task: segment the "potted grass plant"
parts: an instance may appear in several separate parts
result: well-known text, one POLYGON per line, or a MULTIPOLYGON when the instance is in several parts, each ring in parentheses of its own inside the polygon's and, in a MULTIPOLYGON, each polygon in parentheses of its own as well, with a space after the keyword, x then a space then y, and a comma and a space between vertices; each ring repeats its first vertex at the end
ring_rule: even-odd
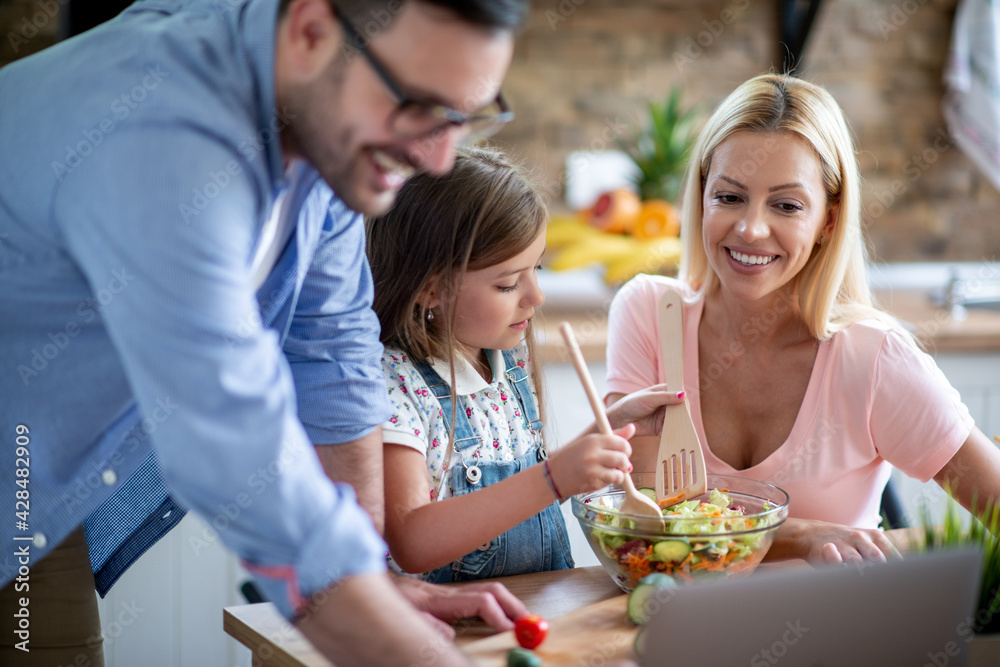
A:
POLYGON ((922 518, 922 527, 913 550, 931 550, 949 548, 980 547, 983 555, 983 566, 980 589, 976 607, 970 614, 973 635, 969 653, 969 667, 1000 666, 1000 503, 990 501, 982 512, 974 511, 967 522, 960 517, 955 503, 949 503, 941 523, 932 522, 925 507, 922 518))

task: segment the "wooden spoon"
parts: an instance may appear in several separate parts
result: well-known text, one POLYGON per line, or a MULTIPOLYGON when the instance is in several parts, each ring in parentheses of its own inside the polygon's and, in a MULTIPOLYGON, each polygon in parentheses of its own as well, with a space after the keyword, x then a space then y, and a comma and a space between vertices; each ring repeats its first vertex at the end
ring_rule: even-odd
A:
MULTIPOLYGON (((654 472, 654 489, 659 501, 670 500, 675 503, 706 493, 706 477, 703 451, 692 421, 686 398, 683 403, 665 406, 663 427, 654 472)), ((672 290, 663 294, 658 305, 661 345, 666 382, 669 389, 675 391, 683 390, 683 314, 681 296, 672 290)))
MULTIPOLYGON (((560 327, 566 346, 591 405, 599 430, 602 434, 613 435, 613 431, 607 417, 604 405, 600 399, 575 337, 572 327, 568 322, 563 322, 560 327)), ((656 502, 636 489, 630 475, 625 473, 623 482, 624 498, 619 510, 623 513, 655 517, 662 527, 662 512, 656 502)))

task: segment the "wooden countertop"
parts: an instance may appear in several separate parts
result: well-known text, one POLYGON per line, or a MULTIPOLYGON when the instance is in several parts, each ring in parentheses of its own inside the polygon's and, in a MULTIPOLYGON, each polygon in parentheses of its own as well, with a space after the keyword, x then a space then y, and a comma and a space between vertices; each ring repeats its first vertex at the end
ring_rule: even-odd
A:
MULTIPOLYGON (((931 303, 925 290, 906 289, 902 290, 878 290, 875 297, 881 306, 909 326, 931 354, 939 352, 956 352, 979 353, 1000 351, 1000 311, 972 308, 967 309, 967 317, 962 321, 954 320, 946 310, 931 303)), ((565 307, 555 303, 544 305, 536 317, 535 332, 538 345, 535 351, 543 363, 570 362, 557 327, 563 321, 569 321, 573 327, 585 358, 589 362, 604 362, 607 342, 607 307, 595 305, 591 307, 565 307)))
POLYGON ((978 308, 967 308, 967 318, 961 321, 954 320, 946 310, 931 303, 925 290, 880 290, 875 293, 877 301, 883 308, 911 327, 915 334, 924 344, 929 352, 988 352, 1000 350, 1000 312, 978 308))
MULTIPOLYGON (((228 607, 223 610, 224 631, 254 652, 254 665, 265 667, 333 667, 331 663, 318 653, 299 631, 284 619, 272 603, 258 603, 228 607)), ((504 577, 501 582, 532 611, 548 619, 555 619, 596 603, 619 598, 623 613, 625 596, 601 566, 588 567, 504 577)), ((455 644, 463 648, 486 638, 501 635, 477 619, 468 619, 453 623, 456 633, 455 644)), ((508 639, 511 633, 504 633, 503 638, 508 639)))
MULTIPOLYGON (((626 597, 601 566, 588 567, 505 577, 498 579, 532 611, 548 619, 552 628, 546 644, 546 651, 555 656, 563 643, 573 643, 573 650, 578 651, 581 634, 594 648, 592 657, 605 661, 631 656, 637 629, 625 622, 626 597)), ((224 631, 253 651, 255 665, 266 667, 332 667, 293 626, 288 623, 271 603, 259 603, 224 608, 224 631)), ((497 633, 478 620, 464 620, 456 623, 456 643, 478 665, 502 665, 508 649, 515 647, 513 632, 497 633)), ((886 536, 904 553, 914 537, 920 533, 912 529, 886 531, 886 536)), ((758 569, 763 570, 811 567, 802 560, 763 562, 758 569)))

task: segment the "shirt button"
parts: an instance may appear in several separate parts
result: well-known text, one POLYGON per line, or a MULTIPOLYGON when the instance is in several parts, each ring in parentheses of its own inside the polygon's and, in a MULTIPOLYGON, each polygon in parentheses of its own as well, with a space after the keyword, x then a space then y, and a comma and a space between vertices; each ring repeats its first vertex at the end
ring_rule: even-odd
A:
POLYGON ((479 551, 487 551, 490 547, 492 542, 488 542, 481 545, 478 548, 479 551))
POLYGON ((35 533, 33 536, 33 543, 35 547, 40 548, 44 548, 47 544, 47 540, 46 536, 42 533, 35 533))
POLYGON ((165 520, 169 518, 172 514, 172 510, 167 510, 161 517, 161 519, 165 520))
POLYGON ((115 471, 111 469, 103 470, 102 479, 105 485, 110 486, 116 483, 117 479, 117 475, 115 471))

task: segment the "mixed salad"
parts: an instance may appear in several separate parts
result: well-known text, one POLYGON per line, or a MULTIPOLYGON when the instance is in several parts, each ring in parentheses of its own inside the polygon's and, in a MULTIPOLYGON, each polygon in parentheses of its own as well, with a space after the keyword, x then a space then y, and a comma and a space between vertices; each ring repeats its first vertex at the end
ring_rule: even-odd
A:
MULTIPOLYGON (((729 574, 752 570, 764 556, 761 543, 768 538, 766 528, 778 522, 776 513, 748 516, 744 507, 733 503, 726 489, 713 489, 706 501, 692 500, 667 505, 663 510, 665 528, 656 538, 633 534, 642 530, 634 521, 614 511, 598 513, 598 521, 607 528, 595 528, 589 538, 599 546, 599 552, 618 565, 624 579, 620 584, 630 589, 642 578, 651 573, 659 572, 687 581, 712 573, 729 574)), ((765 513, 775 507, 765 500, 761 512, 765 513)), ((597 499, 598 505, 605 505, 602 497, 597 499)))

